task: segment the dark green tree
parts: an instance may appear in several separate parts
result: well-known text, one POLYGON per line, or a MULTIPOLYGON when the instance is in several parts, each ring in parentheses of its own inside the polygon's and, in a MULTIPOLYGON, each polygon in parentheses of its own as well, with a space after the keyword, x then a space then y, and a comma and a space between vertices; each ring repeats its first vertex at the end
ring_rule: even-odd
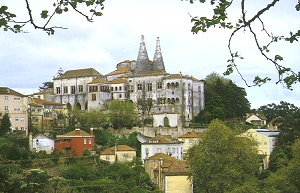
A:
POLYGON ((7 114, 7 113, 3 115, 1 119, 0 128, 0 136, 3 136, 9 132, 10 132, 10 129, 12 125, 11 124, 9 114, 7 114))
POLYGON ((124 127, 131 128, 133 127, 135 122, 136 122, 137 116, 137 112, 135 106, 132 102, 128 101, 112 100, 114 101, 111 101, 108 107, 110 114, 110 121, 113 127, 116 128, 120 128, 124 127))
POLYGON ((188 163, 190 171, 190 176, 192 176, 195 189, 195 192, 204 193, 221 193, 233 191, 247 185, 245 184, 251 181, 255 181, 258 168, 258 158, 256 146, 256 143, 248 139, 249 138, 238 137, 234 131, 226 126, 224 123, 218 120, 214 120, 209 124, 207 132, 206 130, 201 137, 199 144, 191 148, 188 153, 188 163))
POLYGON ((47 90, 48 89, 53 88, 53 82, 51 81, 47 81, 49 82, 44 82, 43 81, 42 86, 39 87, 39 91, 47 90))
MULTIPOLYGON (((273 54, 270 50, 277 43, 296 43, 300 36, 300 29, 293 32, 288 28, 285 35, 276 35, 266 27, 263 16, 268 13, 272 13, 272 8, 275 6, 279 6, 279 0, 269 0, 261 7, 254 11, 250 7, 251 1, 243 0, 223 0, 219 1, 211 0, 212 1, 204 0, 199 0, 200 3, 206 3, 211 5, 211 15, 194 16, 191 20, 193 25, 192 30, 193 33, 203 32, 207 32, 209 29, 217 27, 223 29, 228 30, 232 33, 228 38, 228 46, 229 56, 227 68, 223 75, 228 75, 236 71, 241 77, 247 86, 254 86, 263 84, 266 82, 271 80, 270 77, 264 77, 254 76, 253 84, 249 84, 239 70, 238 65, 238 60, 244 59, 239 52, 233 49, 232 45, 235 36, 241 32, 252 35, 254 41, 259 53, 269 62, 273 65, 278 74, 278 78, 277 83, 283 83, 286 87, 291 89, 293 84, 299 82, 300 78, 300 73, 287 66, 282 65, 284 58, 277 54, 273 54), (237 4, 239 7, 240 14, 237 14, 234 8, 237 4)), ((300 1, 296 1, 287 5, 294 6, 295 11, 300 11, 300 1)), ((189 0, 190 3, 198 2, 195 0, 189 0)))

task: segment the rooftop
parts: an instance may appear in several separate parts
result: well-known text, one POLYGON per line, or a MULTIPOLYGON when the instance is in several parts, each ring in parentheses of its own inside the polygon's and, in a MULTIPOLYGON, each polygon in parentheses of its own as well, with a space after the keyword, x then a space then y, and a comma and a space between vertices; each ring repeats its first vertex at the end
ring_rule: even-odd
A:
POLYGON ((178 140, 179 139, 174 138, 170 135, 158 135, 150 139, 144 143, 142 144, 179 144, 184 143, 178 140))
POLYGON ((199 138, 200 134, 200 132, 192 131, 188 132, 187 133, 183 135, 178 137, 179 138, 199 138))
POLYGON ((13 95, 23 97, 26 96, 22 94, 7 87, 0 87, 0 95, 13 95))
POLYGON ((56 138, 65 138, 80 137, 94 137, 94 135, 92 135, 84 131, 79 129, 75 129, 75 130, 69 132, 62 135, 57 135, 56 138))
POLYGON ((125 145, 116 145, 118 146, 113 146, 106 149, 101 152, 100 155, 113 155, 115 154, 115 150, 118 151, 136 151, 135 149, 129 146, 125 145))
POLYGON ((98 71, 93 68, 87 68, 85 69, 79 69, 66 71, 64 74, 56 78, 54 78, 54 80, 65 79, 72 78, 87 77, 102 76, 98 71))

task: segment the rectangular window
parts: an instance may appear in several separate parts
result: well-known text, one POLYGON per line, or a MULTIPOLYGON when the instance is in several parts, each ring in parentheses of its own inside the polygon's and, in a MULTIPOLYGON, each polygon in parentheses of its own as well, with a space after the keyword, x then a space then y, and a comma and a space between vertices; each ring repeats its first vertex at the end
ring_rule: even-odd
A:
POLYGON ((84 144, 87 144, 87 138, 84 138, 84 144))
POLYGON ((75 90, 76 92, 75 86, 71 86, 71 94, 75 94, 75 90))
POLYGON ((117 89, 119 88, 115 87, 115 91, 119 90, 117 89))
POLYGON ((157 82, 157 87, 158 89, 162 89, 162 82, 157 82))
POLYGON ((137 84, 137 90, 142 90, 142 84, 137 84))
POLYGON ((83 92, 83 85, 78 85, 78 90, 79 92, 83 92))
POLYGON ((8 96, 5 96, 5 99, 3 100, 8 101, 8 96))
POLYGON ((68 86, 64 86, 63 89, 64 94, 67 94, 68 92, 68 86))
POLYGON ((61 88, 60 87, 56 87, 56 94, 61 94, 61 88))
POLYGON ((134 90, 134 86, 130 86, 130 92, 133 92, 134 90))
POLYGON ((119 94, 119 98, 122 98, 122 94, 119 94))
POLYGON ((19 117, 15 117, 15 121, 19 121, 19 117))
POLYGON ((152 83, 148 83, 147 85, 147 89, 148 91, 152 91, 152 83))
POLYGON ((114 90, 112 86, 111 89, 112 92, 114 90))
POLYGON ((8 106, 5 106, 5 111, 8 111, 8 106))
POLYGON ((21 98, 14 98, 14 100, 21 100, 21 98))
POLYGON ((20 117, 20 121, 24 121, 24 117, 20 117))
POLYGON ((92 144, 92 138, 89 138, 89 144, 92 144))
POLYGON ((149 148, 145 148, 146 158, 148 158, 149 154, 149 148))
POLYGON ((92 101, 96 101, 96 94, 92 94, 92 101))
POLYGON ((98 86, 89 86, 89 92, 97 92, 98 90, 98 86))
POLYGON ((119 86, 119 91, 123 90, 122 89, 122 86, 119 86))

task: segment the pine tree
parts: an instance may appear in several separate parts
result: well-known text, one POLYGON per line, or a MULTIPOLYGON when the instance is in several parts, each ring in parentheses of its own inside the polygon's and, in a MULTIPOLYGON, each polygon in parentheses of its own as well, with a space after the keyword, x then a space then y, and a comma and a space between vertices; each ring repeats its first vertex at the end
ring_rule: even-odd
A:
POLYGON ((0 136, 4 136, 6 133, 10 131, 11 124, 9 114, 5 113, 7 114, 4 114, 1 120, 0 129, 0 136))

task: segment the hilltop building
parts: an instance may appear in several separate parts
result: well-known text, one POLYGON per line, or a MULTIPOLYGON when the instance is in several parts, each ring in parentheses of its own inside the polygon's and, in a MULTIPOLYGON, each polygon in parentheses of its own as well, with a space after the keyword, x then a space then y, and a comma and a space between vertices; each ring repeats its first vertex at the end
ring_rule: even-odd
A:
POLYGON ((15 132, 20 131, 25 132, 26 136, 28 135, 28 115, 27 111, 28 101, 28 97, 7 87, 0 87, 0 114, 9 114, 11 124, 11 128, 12 132, 15 132))
POLYGON ((92 68, 67 71, 54 79, 54 97, 56 102, 67 104, 69 110, 75 109, 82 110, 89 110, 105 109, 109 100, 129 100, 136 104, 138 110, 141 116, 153 119, 153 127, 176 127, 189 124, 192 119, 204 108, 204 81, 180 73, 176 74, 171 74, 166 72, 160 45, 160 41, 157 37, 156 48, 152 62, 149 59, 143 35, 142 37, 139 50, 137 60, 127 60, 117 64, 117 69, 109 73, 104 76, 92 68))
POLYGON ((129 162, 133 160, 136 156, 136 150, 133 148, 129 146, 125 145, 117 145, 107 148, 101 152, 100 153, 100 159, 103 160, 111 162, 109 163, 120 162, 129 162))

